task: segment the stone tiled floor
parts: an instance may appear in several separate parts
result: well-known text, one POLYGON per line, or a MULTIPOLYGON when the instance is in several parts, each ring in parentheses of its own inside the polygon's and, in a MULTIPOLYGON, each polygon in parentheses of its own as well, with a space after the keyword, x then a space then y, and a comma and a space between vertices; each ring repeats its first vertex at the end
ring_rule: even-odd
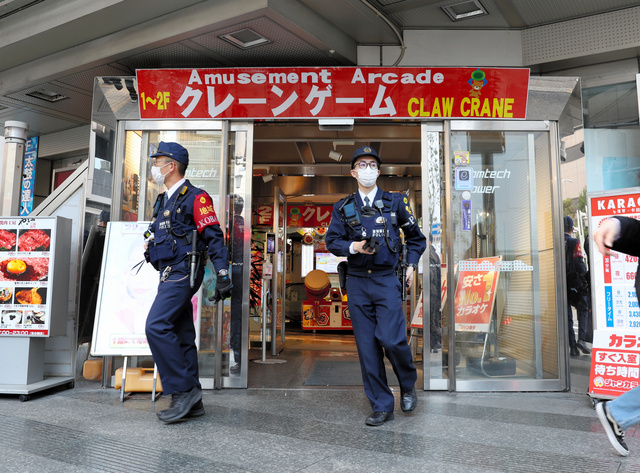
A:
MULTIPOLYGON (((101 389, 99 383, 79 380, 73 390, 60 389, 33 396, 29 402, 20 403, 15 396, 0 395, 0 472, 241 472, 431 472, 640 472, 640 438, 635 437, 635 429, 629 433, 630 458, 620 458, 609 444, 586 394, 589 357, 571 359, 573 388, 571 393, 470 393, 420 392, 417 411, 407 416, 397 409, 396 419, 376 429, 363 425, 370 408, 361 387, 331 388, 304 387, 304 380, 309 368, 309 354, 291 347, 282 356, 291 362, 268 366, 268 373, 252 376, 249 390, 204 391, 206 416, 167 426, 157 420, 149 399, 134 399, 121 403, 115 389, 101 389)), ((161 398, 154 409, 166 408, 169 399, 161 398)))

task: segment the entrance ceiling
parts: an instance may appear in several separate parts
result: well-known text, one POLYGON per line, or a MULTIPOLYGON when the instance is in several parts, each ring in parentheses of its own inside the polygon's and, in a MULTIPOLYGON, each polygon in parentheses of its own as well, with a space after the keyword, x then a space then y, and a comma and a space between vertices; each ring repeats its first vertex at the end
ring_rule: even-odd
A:
MULTIPOLYGON (((560 2, 551 0, 478 0, 487 12, 484 16, 453 22, 443 9, 462 0, 114 0, 6 0, 0 2, 0 121, 17 120, 29 123, 29 136, 48 134, 88 124, 90 120, 94 77, 134 75, 137 68, 284 66, 327 66, 356 65, 358 45, 400 45, 395 30, 424 29, 452 30, 463 29, 520 30, 637 6, 637 0, 568 0, 560 2), (248 30, 268 39, 265 44, 243 49, 223 39, 222 35, 248 30), (46 101, 46 95, 62 97, 59 101, 46 101)), ((300 157, 306 152, 297 145, 291 143, 300 157)), ((324 148, 313 153, 326 154, 329 150, 324 148)))

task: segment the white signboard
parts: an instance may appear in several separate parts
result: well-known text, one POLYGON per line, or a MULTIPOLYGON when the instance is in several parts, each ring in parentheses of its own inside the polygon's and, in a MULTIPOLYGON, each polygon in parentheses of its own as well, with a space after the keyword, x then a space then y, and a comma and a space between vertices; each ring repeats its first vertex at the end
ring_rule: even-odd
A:
MULTIPOLYGON (((54 269, 56 265, 56 249, 58 242, 69 255, 69 241, 57 241, 57 230, 60 220, 55 217, 38 218, 2 217, 0 221, 0 336, 46 337, 60 333, 52 333, 52 314, 54 294, 54 269)), ((58 275, 57 289, 60 300, 67 300, 68 296, 68 267, 58 275)))
MULTIPOLYGON (((149 226, 149 222, 110 222, 107 227, 95 321, 91 351, 92 356, 150 356, 151 352, 145 334, 145 324, 148 313, 157 293, 159 274, 151 264, 144 262, 139 268, 135 266, 144 260, 144 241, 143 234, 149 226)), ((199 319, 198 291, 192 299, 194 310, 194 322, 199 319)))

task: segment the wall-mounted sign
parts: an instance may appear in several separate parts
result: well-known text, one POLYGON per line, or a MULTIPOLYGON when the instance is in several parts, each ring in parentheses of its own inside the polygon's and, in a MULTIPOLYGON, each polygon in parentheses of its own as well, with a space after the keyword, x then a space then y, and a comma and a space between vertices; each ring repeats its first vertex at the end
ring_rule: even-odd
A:
MULTIPOLYGON (((290 205, 287 209, 287 227, 328 227, 331 220, 333 205, 290 205)), ((257 207, 257 214, 254 218, 253 225, 264 226, 273 226, 273 205, 261 205, 257 207)))
POLYGON ((141 69, 136 72, 139 95, 140 115, 142 119, 278 119, 305 118, 310 119, 343 117, 352 118, 414 118, 526 119, 529 69, 460 67, 408 68, 374 67, 327 67, 287 68, 167 69, 141 69))

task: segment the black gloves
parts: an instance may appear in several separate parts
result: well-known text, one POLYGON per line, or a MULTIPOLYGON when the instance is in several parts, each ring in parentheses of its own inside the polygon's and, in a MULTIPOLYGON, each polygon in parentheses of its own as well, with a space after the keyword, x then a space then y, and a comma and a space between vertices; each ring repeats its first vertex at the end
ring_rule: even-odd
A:
POLYGON ((213 296, 209 298, 210 301, 217 302, 226 298, 230 297, 232 287, 233 287, 230 276, 227 269, 221 269, 218 273, 216 282, 215 291, 213 296))

